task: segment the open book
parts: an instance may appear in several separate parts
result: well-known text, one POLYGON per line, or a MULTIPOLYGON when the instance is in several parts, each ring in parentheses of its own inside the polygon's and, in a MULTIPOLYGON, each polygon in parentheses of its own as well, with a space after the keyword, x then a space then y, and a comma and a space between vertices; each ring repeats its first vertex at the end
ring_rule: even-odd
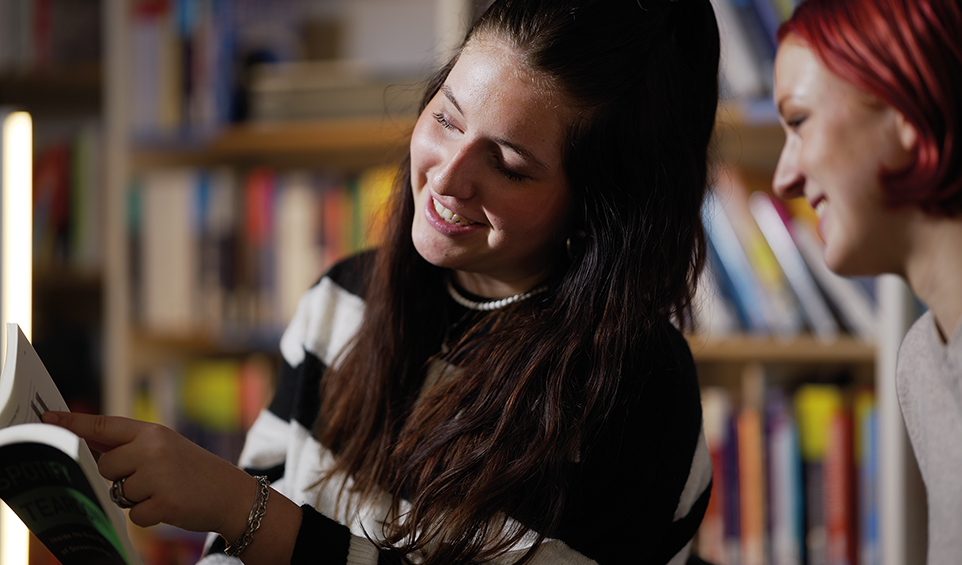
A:
POLYGON ((17 324, 9 323, 7 327, 6 357, 0 377, 0 497, 63 565, 84 564, 124 564, 137 565, 141 562, 128 537, 125 514, 110 500, 108 483, 99 474, 95 460, 84 441, 68 430, 39 422, 45 410, 67 411, 67 407, 60 393, 36 352, 17 324))

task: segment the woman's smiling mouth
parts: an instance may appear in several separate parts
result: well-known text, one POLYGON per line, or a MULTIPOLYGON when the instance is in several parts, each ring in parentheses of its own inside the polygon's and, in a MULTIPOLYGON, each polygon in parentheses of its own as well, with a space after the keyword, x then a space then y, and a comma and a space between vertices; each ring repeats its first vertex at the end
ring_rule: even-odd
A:
POLYGON ((436 199, 432 197, 434 208, 438 215, 448 223, 460 226, 467 226, 475 224, 446 208, 436 199))

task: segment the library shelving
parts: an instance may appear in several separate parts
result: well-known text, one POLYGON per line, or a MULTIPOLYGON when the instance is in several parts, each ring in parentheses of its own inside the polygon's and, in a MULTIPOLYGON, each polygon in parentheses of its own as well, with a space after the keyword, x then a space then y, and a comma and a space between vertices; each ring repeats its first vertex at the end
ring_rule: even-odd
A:
MULTIPOLYGON (((410 116, 331 118, 299 120, 284 123, 248 122, 221 127, 193 137, 144 142, 133 137, 135 84, 132 76, 130 44, 136 31, 131 20, 132 0, 101 0, 103 59, 95 65, 61 72, 42 72, 29 77, 0 75, 1 92, 11 93, 2 103, 31 103, 60 113, 63 93, 68 91, 87 113, 94 112, 100 124, 103 198, 101 210, 101 263, 89 274, 43 277, 52 295, 60 292, 58 284, 68 284, 86 297, 77 298, 102 308, 96 329, 102 348, 102 409, 106 414, 135 415, 142 373, 171 359, 235 358, 271 352, 269 343, 230 342, 222 335, 192 331, 160 334, 146 330, 137 323, 128 210, 130 182, 142 172, 175 168, 251 170, 264 165, 279 170, 309 168, 347 176, 397 160, 414 118, 410 116)), ((854 384, 873 387, 877 398, 879 467, 877 490, 880 564, 922 563, 924 554, 924 499, 895 394, 894 375, 895 357, 901 338, 918 311, 910 292, 901 280, 881 276, 876 283, 878 335, 870 342, 844 334, 829 344, 803 333, 793 339, 737 334, 688 336, 704 386, 721 386, 745 397, 761 374, 779 383, 791 382, 792 386, 829 381, 843 371, 854 384)), ((743 110, 735 100, 720 109, 717 133, 718 160, 726 167, 737 168, 750 185, 762 191, 768 185, 784 138, 777 123, 743 110)), ((475 3, 458 0, 434 0, 439 37, 458 38, 451 31, 475 3)))
MULTIPOLYGON (((0 108, 30 112, 33 126, 34 238, 33 307, 33 343, 42 356, 62 370, 53 371, 69 405, 89 409, 100 409, 101 390, 98 374, 102 366, 99 336, 102 329, 102 259, 95 219, 102 195, 98 188, 102 82, 99 42, 98 3, 85 0, 47 14, 46 18, 29 26, 12 26, 0 36, 0 108), (73 16, 77 35, 93 38, 83 48, 73 49, 74 42, 53 35, 73 16)), ((6 23, 14 13, 21 13, 21 22, 28 22, 30 2, 5 2, 0 8, 0 18, 6 23)))

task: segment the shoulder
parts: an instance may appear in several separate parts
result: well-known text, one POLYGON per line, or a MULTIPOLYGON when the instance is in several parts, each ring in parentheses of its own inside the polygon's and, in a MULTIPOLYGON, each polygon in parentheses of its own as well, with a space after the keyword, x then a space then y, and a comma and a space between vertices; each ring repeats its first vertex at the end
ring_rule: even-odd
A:
POLYGON ((936 336, 935 331, 935 320, 931 310, 927 310, 917 319, 912 324, 906 333, 900 346, 900 354, 905 350, 913 349, 921 347, 931 342, 936 336))
POLYGON ((695 365, 686 339, 676 328, 667 324, 652 331, 638 348, 629 355, 618 394, 619 400, 597 435, 586 444, 572 499, 574 514, 589 517, 584 520, 574 518, 568 540, 572 546, 590 556, 599 556, 598 561, 627 562, 639 561, 666 562, 683 549, 698 528, 710 493, 711 463, 704 444, 700 395, 695 365), (632 543, 603 543, 612 539, 631 539, 632 543))
POLYGON ((897 379, 900 390, 905 380, 910 380, 926 372, 926 368, 937 362, 940 356, 939 351, 942 347, 938 335, 932 311, 926 311, 911 326, 903 338, 898 351, 897 362, 897 379))
POLYGON ((348 257, 334 264, 323 277, 319 280, 317 284, 327 278, 343 289, 356 296, 363 296, 365 284, 373 268, 375 254, 375 250, 368 250, 358 254, 348 257))
POLYGON ((301 297, 296 310, 281 339, 281 351, 288 364, 296 366, 303 360, 305 352, 312 354, 328 365, 355 334, 363 318, 364 308, 363 291, 365 282, 369 277, 373 263, 374 252, 366 252, 348 258, 337 263, 313 286, 301 297))
POLYGON ((650 465, 653 460, 660 465, 686 475, 702 429, 702 406, 696 368, 686 339, 677 329, 670 325, 653 332, 631 356, 619 387, 619 400, 600 431, 597 446, 604 446, 609 453, 603 457, 629 458, 635 464, 650 465))
POLYGON ((642 345, 633 351, 626 374, 626 393, 632 401, 644 403, 656 402, 663 406, 663 402, 688 404, 701 402, 695 363, 687 341, 680 331, 671 324, 666 323, 654 328, 642 345))
POLYGON ((701 397, 696 368, 686 339, 675 327, 668 325, 652 332, 630 355, 625 364, 617 394, 618 399, 599 431, 593 450, 604 449, 611 452, 604 456, 624 457, 629 453, 639 460, 676 459, 679 467, 686 467, 695 448, 702 425, 701 397))

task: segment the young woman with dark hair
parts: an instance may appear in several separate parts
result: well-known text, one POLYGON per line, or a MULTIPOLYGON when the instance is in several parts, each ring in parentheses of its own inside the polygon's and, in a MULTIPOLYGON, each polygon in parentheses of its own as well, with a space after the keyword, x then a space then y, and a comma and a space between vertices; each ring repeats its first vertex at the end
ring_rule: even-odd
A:
POLYGON ((679 328, 684 328, 706 246, 699 213, 707 185, 708 152, 718 97, 718 30, 709 0, 500 0, 475 23, 458 53, 430 82, 391 201, 386 240, 379 248, 339 263, 304 298, 280 345, 285 362, 275 399, 251 429, 240 464, 259 481, 190 445, 168 429, 118 418, 49 415, 106 451, 99 463, 104 476, 120 484, 118 495, 139 525, 161 522, 220 533, 203 564, 223 562, 224 539, 246 562, 412 563, 684 563, 710 494, 711 467, 702 432, 700 397, 692 356, 679 328))
POLYGON ((901 408, 928 493, 929 563, 956 563, 962 553, 962 379, 962 181, 962 5, 957 0, 805 0, 779 31, 780 43, 775 69, 775 98, 787 136, 774 179, 774 191, 785 198, 804 196, 818 213, 827 266, 844 276, 892 273, 902 276, 929 309, 906 334, 898 355, 896 382, 901 408))

